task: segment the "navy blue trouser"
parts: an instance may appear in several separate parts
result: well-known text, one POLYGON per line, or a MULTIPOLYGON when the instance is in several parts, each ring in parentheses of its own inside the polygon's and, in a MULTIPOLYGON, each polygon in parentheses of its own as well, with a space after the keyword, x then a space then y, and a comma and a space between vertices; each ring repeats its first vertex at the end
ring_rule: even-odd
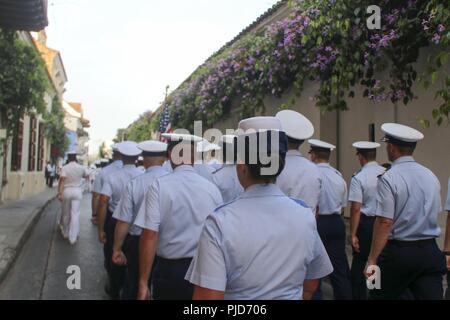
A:
POLYGON ((192 300, 193 292, 193 285, 184 279, 191 262, 192 258, 174 260, 170 260, 159 257, 157 259, 152 277, 152 282, 153 288, 152 292, 154 300, 192 300))
POLYGON ((139 236, 134 236, 128 235, 124 243, 123 247, 123 251, 126 257, 127 261, 126 270, 123 288, 121 296, 121 300, 136 300, 138 292, 139 268, 139 236))
POLYGON ((381 290, 370 290, 370 296, 372 299, 393 300, 413 299, 422 300, 443 300, 443 277, 446 272, 446 264, 444 255, 437 245, 435 239, 416 241, 407 242, 403 241, 389 241, 379 258, 377 263, 380 268, 381 276, 381 290))
POLYGON ((112 258, 114 239, 115 228, 117 220, 112 217, 113 213, 108 210, 106 219, 105 223, 106 243, 104 246, 105 263, 105 267, 108 274, 109 280, 110 291, 113 296, 118 298, 122 289, 125 277, 125 272, 126 270, 124 266, 118 266, 112 262, 112 258))
POLYGON ((359 240, 360 252, 353 251, 353 258, 351 268, 351 272, 352 292, 354 300, 368 300, 368 291, 367 287, 366 278, 364 274, 364 270, 370 253, 372 240, 374 220, 377 218, 373 217, 369 217, 361 214, 360 222, 358 227, 357 234, 356 234, 359 240))
POLYGON ((450 272, 447 272, 447 286, 448 286, 446 291, 445 298, 446 300, 450 300, 450 272))
MULTIPOLYGON (((346 236, 345 225, 342 217, 336 213, 332 215, 320 215, 317 223, 318 231, 334 269, 333 273, 329 276, 331 281, 335 300, 352 300, 351 279, 349 265, 345 250, 346 244, 346 236)), ((315 296, 315 299, 321 295, 320 288, 315 296)))

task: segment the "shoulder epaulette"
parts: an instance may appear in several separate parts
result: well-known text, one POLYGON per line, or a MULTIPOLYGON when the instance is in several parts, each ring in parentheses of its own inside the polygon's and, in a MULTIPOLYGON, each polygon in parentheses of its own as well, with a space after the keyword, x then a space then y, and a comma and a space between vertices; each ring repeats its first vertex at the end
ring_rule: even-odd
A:
POLYGON ((223 169, 225 166, 222 166, 222 167, 218 169, 211 173, 214 174, 215 174, 223 169))
POLYGON ((301 206, 305 208, 309 208, 310 210, 310 206, 307 205, 306 202, 303 201, 303 200, 291 198, 294 201, 301 206))
POLYGON ((227 206, 237 201, 240 198, 237 198, 233 200, 218 207, 214 210, 214 213, 218 212, 221 208, 222 209, 227 206))

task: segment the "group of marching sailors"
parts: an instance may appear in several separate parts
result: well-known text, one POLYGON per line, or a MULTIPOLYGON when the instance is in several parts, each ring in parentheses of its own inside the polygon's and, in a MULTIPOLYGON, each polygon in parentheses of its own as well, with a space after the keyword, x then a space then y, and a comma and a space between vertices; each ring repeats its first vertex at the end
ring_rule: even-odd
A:
MULTIPOLYGON (((419 141, 424 138, 422 133, 405 125, 388 123, 381 126, 390 166, 377 163, 377 151, 382 145, 376 142, 362 141, 353 143, 361 169, 352 177, 349 188, 341 173, 330 165, 330 158, 336 147, 324 141, 313 139, 314 127, 306 117, 292 110, 283 110, 274 117, 257 117, 241 120, 235 135, 223 135, 218 146, 198 136, 186 134, 162 134, 168 143, 152 140, 139 143, 127 141, 114 145, 111 164, 97 163, 102 168, 94 177, 92 189, 92 222, 98 226, 99 241, 103 244, 104 264, 109 280, 105 289, 112 299, 149 299, 166 300, 183 299, 322 299, 322 280, 329 277, 335 300, 366 299, 443 299, 443 275, 448 277, 450 242, 450 217, 448 221, 444 252, 439 249, 436 240, 442 234, 437 221, 442 211, 440 182, 432 172, 414 160, 413 155, 419 141), (381 285, 374 290, 368 290, 367 279, 373 275, 371 266, 379 266, 381 285), (350 204, 350 234, 348 238, 343 216, 346 205, 350 204), (309 159, 299 151, 305 142, 310 146, 309 159), (350 265, 346 249, 349 242, 354 256, 350 265), (203 155, 212 153, 216 155, 211 160, 203 155)), ((90 173, 76 162, 76 155, 69 155, 69 163, 62 169, 58 195, 63 203, 61 223, 62 234, 74 244, 78 233, 78 219, 82 194, 77 188, 80 181, 90 173)), ((450 195, 444 210, 450 211, 450 195)))

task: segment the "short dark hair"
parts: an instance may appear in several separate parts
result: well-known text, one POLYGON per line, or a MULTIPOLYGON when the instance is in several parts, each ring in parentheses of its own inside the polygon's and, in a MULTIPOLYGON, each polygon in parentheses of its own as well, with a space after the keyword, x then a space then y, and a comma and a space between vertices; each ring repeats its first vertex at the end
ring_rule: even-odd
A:
POLYGON ((312 147, 310 151, 310 153, 314 153, 319 159, 328 161, 330 158, 331 154, 331 150, 324 148, 316 147, 312 147))
POLYGON ((416 143, 412 143, 408 145, 407 144, 403 145, 396 145, 401 154, 406 155, 412 155, 414 152, 416 148, 417 144, 416 143))
POLYGON ((359 149, 357 150, 358 154, 359 154, 367 160, 372 161, 376 159, 377 153, 376 149, 359 149))
MULTIPOLYGON (((261 174, 263 168, 269 168, 272 164, 272 162, 268 163, 270 164, 262 165, 261 163, 255 164, 246 164, 249 169, 251 175, 253 179, 258 180, 263 180, 268 182, 272 182, 281 174, 284 169, 285 165, 285 158, 281 156, 277 156, 277 157, 279 161, 279 166, 278 170, 275 174, 271 175, 262 175, 262 172, 261 174)), ((272 155, 272 157, 276 157, 276 155, 272 155)))
POLYGON ((298 149, 304 142, 306 140, 300 140, 292 138, 288 136, 287 135, 287 139, 289 148, 294 148, 298 149))

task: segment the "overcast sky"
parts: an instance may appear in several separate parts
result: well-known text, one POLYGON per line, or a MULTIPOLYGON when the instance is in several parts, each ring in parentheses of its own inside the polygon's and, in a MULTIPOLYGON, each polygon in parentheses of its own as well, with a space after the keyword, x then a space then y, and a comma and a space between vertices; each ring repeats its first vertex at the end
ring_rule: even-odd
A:
POLYGON ((85 112, 85 116, 91 120, 91 152, 96 152, 99 141, 112 139, 118 128, 126 127, 146 110, 155 110, 163 99, 166 85, 173 90, 213 53, 236 35, 269 8, 279 0, 92 0, 49 0, 49 10, 48 45, 61 52, 69 80, 65 97, 67 101, 82 102, 85 112))

